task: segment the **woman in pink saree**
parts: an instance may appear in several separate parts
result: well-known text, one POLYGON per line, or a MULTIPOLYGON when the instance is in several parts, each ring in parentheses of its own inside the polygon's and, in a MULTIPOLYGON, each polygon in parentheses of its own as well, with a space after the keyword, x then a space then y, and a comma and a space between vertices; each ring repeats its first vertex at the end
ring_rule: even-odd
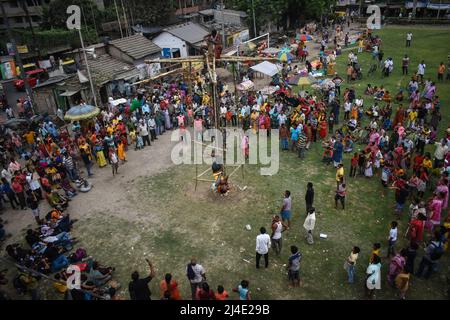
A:
POLYGON ((431 216, 429 218, 433 228, 440 225, 441 221, 441 216, 442 206, 445 195, 442 193, 438 193, 431 201, 429 205, 429 208, 431 212, 431 216))
POLYGON ((438 185, 434 193, 436 194, 443 193, 444 195, 444 197, 442 205, 442 209, 447 209, 448 205, 449 192, 448 183, 448 179, 444 178, 440 180, 439 179, 438 185))

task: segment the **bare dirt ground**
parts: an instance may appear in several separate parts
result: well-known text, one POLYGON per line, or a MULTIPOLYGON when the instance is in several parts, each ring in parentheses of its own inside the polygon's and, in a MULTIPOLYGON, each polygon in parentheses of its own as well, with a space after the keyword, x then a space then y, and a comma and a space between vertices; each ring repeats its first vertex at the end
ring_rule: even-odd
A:
MULTIPOLYGON (((170 158, 171 150, 173 144, 170 140, 172 132, 166 132, 163 136, 159 136, 157 140, 151 146, 139 151, 134 151, 132 146, 127 154, 128 163, 119 166, 119 174, 113 178, 110 165, 103 168, 93 167, 94 176, 89 179, 94 186, 89 193, 81 193, 72 199, 67 210, 72 219, 80 219, 74 226, 73 236, 79 237, 81 241, 79 245, 85 247, 88 253, 98 257, 97 253, 91 251, 88 243, 84 241, 85 232, 91 224, 105 223, 104 228, 115 233, 120 231, 107 223, 112 221, 125 219, 127 222, 146 221, 156 222, 159 216, 152 213, 152 206, 144 206, 133 201, 133 195, 136 191, 133 184, 134 181, 143 177, 150 177, 155 174, 168 170, 173 164, 170 158)), ((3 244, 1 255, 6 256, 4 249, 8 243, 24 242, 26 229, 37 227, 30 210, 11 210, 9 204, 5 204, 6 208, 1 217, 8 222, 4 227, 12 236, 3 244)), ((50 206, 45 202, 40 202, 41 217, 48 212, 50 206)), ((13 265, 5 265, 0 261, 0 266, 10 269, 8 276, 14 277, 13 265)), ((102 263, 111 264, 107 257, 110 252, 105 252, 105 258, 99 259, 102 263)), ((98 243, 109 240, 95 237, 100 234, 93 233, 93 237, 98 243)), ((120 223, 115 226, 121 228, 120 223)))
MULTIPOLYGON (((135 179, 145 176, 151 176, 155 174, 169 169, 173 164, 170 158, 172 145, 176 143, 170 141, 170 131, 161 136, 151 146, 139 151, 134 151, 132 146, 127 154, 127 163, 119 166, 119 174, 114 178, 109 165, 103 168, 93 167, 94 176, 89 179, 94 186, 90 192, 86 193, 81 193, 71 200, 68 211, 75 219, 82 219, 88 216, 93 212, 99 210, 111 212, 113 215, 119 206, 122 210, 127 210, 127 204, 131 190, 131 186, 135 179)), ((7 228, 9 233, 15 234, 29 224, 33 225, 33 218, 30 211, 22 211, 7 210, 2 216, 2 218, 8 220, 7 228)), ((132 210, 127 212, 127 218, 131 220, 135 219, 140 212, 135 210, 132 210)), ((42 202, 41 208, 41 214, 47 210, 48 206, 42 202)), ((144 213, 148 214, 148 210, 144 213)))

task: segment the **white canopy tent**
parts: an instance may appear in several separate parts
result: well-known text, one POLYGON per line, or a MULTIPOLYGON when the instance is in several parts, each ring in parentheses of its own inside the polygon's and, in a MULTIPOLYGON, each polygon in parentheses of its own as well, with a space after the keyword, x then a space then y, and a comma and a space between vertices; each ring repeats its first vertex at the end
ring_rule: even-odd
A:
POLYGON ((112 100, 114 99, 110 97, 109 99, 109 103, 113 106, 115 107, 121 104, 123 104, 127 103, 127 100, 123 98, 118 99, 116 100, 112 100))
POLYGON ((283 69, 279 66, 274 64, 267 61, 263 61, 263 62, 251 67, 252 70, 262 73, 271 77, 273 76, 282 70, 283 69))

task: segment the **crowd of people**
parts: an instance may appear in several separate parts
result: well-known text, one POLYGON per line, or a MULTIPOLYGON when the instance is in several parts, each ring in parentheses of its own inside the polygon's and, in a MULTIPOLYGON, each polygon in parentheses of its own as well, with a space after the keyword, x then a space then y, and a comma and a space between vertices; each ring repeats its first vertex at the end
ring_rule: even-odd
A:
MULTIPOLYGON (((387 258, 383 259, 380 252, 381 244, 375 243, 366 276, 367 293, 370 298, 381 286, 381 265, 385 262, 389 264, 388 281, 399 290, 399 297, 405 298, 411 274, 428 278, 437 270, 438 262, 448 248, 449 216, 442 225, 442 211, 448 209, 450 156, 450 130, 446 130, 446 138, 438 140, 441 106, 435 83, 429 79, 424 81, 425 63, 421 62, 406 90, 402 90, 394 97, 383 87, 368 85, 363 97, 350 85, 341 95, 339 80, 313 93, 305 91, 295 95, 288 84, 289 66, 285 65, 273 99, 259 92, 231 93, 226 83, 218 82, 219 107, 217 116, 222 127, 241 126, 244 130, 279 129, 282 150, 294 152, 303 160, 312 144, 319 143, 324 149, 323 162, 336 168, 335 206, 341 205, 344 211, 348 185, 359 176, 369 179, 379 178, 383 187, 395 190, 395 221, 391 222, 387 246, 387 258), (399 236, 397 228, 407 206, 409 247, 397 251, 396 245, 399 236), (427 248, 417 270, 413 267, 420 246, 425 243, 427 248), (352 153, 348 176, 344 172, 343 153, 352 153), (434 147, 434 153, 425 152, 426 145, 434 147), (355 152, 357 143, 363 150, 355 152), (427 191, 431 191, 431 198, 426 198, 427 191), (432 237, 428 242, 425 232, 432 237)), ((137 151, 149 147, 167 130, 180 129, 181 134, 192 127, 196 136, 214 125, 215 111, 211 104, 208 76, 197 73, 191 87, 184 81, 161 82, 117 106, 111 103, 96 117, 88 121, 73 122, 69 128, 58 127, 47 116, 35 127, 22 132, 2 127, 0 208, 8 205, 14 210, 29 210, 36 222, 36 228, 27 230, 25 238, 27 245, 11 244, 6 249, 10 258, 22 267, 13 284, 19 291, 31 293, 34 300, 40 298, 35 285, 39 278, 33 271, 53 277, 56 289, 70 299, 121 299, 117 294, 118 285, 112 278, 114 268, 102 266, 86 254, 86 249, 76 248, 77 240, 70 234, 75 222, 67 212, 71 199, 93 188, 87 178, 93 175, 92 166, 106 167, 109 163, 114 177, 127 161, 127 153, 132 146, 137 151), (82 289, 69 289, 63 283, 68 277, 66 269, 70 264, 76 264, 82 272, 82 289), (47 201, 51 209, 45 215, 41 214, 41 201, 47 201), (80 163, 84 166, 87 177, 83 179, 80 163)), ((256 240, 256 268, 260 268, 260 259, 264 256, 264 267, 268 267, 270 246, 279 255, 282 249, 282 233, 291 226, 291 193, 286 190, 280 215, 273 216, 270 236, 262 226, 256 240)), ((229 295, 221 284, 214 293, 207 282, 204 268, 193 259, 186 267, 186 275, 191 286, 192 300, 225 300, 229 295)), ((149 261, 150 274, 142 279, 137 271, 132 273, 128 289, 132 300, 151 299, 148 284, 156 275, 153 264, 149 261)), ((312 244, 315 223, 314 190, 310 182, 306 195, 305 236, 307 243, 312 244)), ((297 246, 292 245, 287 266, 289 283, 294 287, 300 284, 299 272, 302 255, 297 246)), ((160 299, 181 299, 177 283, 169 272, 160 283, 160 299)), ((355 245, 345 263, 349 283, 353 283, 356 275, 355 266, 361 249, 355 245)), ((367 34, 362 46, 376 53, 381 63, 381 38, 367 34)), ((249 282, 245 279, 233 289, 242 301, 250 299, 249 282)), ((348 81, 358 80, 356 53, 349 55, 348 81)), ((327 69, 330 61, 326 59, 329 40, 327 34, 323 39, 319 68, 327 69)), ((389 57, 384 67, 386 77, 395 70, 389 57)), ((0 222, 0 238, 5 237, 4 224, 0 222)), ((248 136, 242 146, 248 156, 248 136)), ((335 40, 335 52, 339 45, 335 40)))

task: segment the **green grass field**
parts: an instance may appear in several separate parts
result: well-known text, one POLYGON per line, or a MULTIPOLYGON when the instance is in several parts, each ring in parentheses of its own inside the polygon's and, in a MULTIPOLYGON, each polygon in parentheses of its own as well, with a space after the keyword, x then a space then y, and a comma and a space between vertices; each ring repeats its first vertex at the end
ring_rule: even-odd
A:
MULTIPOLYGON (((234 191, 227 197, 218 197, 212 194, 209 183, 200 183, 194 192, 195 166, 180 165, 154 177, 143 177, 135 182, 129 192, 130 201, 122 218, 103 212, 92 212, 89 219, 78 222, 76 234, 90 253, 99 260, 116 267, 115 277, 122 285, 121 294, 128 298, 127 286, 132 270, 137 267, 142 274, 147 272, 143 257, 150 257, 157 266, 157 279, 150 284, 155 299, 158 294, 158 284, 166 272, 171 272, 179 283, 183 299, 191 296, 184 269, 192 255, 205 267, 209 284, 215 290, 220 283, 230 292, 243 278, 249 280, 253 299, 364 299, 365 274, 373 242, 382 242, 382 256, 386 255, 389 225, 393 218, 394 193, 382 188, 379 178, 348 178, 347 206, 345 211, 334 209, 335 171, 332 166, 327 167, 320 162, 323 150, 319 142, 313 145, 302 162, 291 152, 281 153, 279 174, 272 176, 260 176, 258 166, 245 166, 245 180, 238 174, 231 179, 231 183, 249 187, 244 191, 234 191), (283 234, 284 239, 282 255, 278 258, 271 252, 269 269, 255 270, 255 238, 261 225, 269 229, 272 215, 279 212, 283 192, 287 189, 293 193, 293 227, 283 234), (316 242, 311 246, 306 243, 303 225, 305 214, 304 194, 309 180, 315 185, 315 206, 318 213, 314 237, 316 242), (288 289, 286 265, 291 244, 298 245, 303 255, 301 266, 301 288, 288 289), (356 268, 356 279, 353 285, 346 284, 347 275, 343 267, 344 260, 356 244, 362 249, 356 268), (125 214, 134 208, 148 208, 152 215, 129 219, 125 214), (319 239, 319 233, 327 233, 328 239, 319 239), (252 226, 251 232, 244 229, 247 224, 252 226)), ((411 48, 404 48, 405 28, 386 28, 377 33, 382 37, 385 57, 392 56, 395 62, 394 74, 389 79, 381 79, 380 73, 367 80, 366 76, 371 56, 365 52, 359 59, 364 69, 364 80, 352 84, 361 94, 367 84, 383 85, 394 94, 410 80, 401 76, 400 59, 405 52, 411 57, 411 73, 423 57, 427 65, 427 77, 436 78, 438 63, 446 61, 450 48, 450 29, 413 28, 414 40, 411 48)), ((427 281, 412 277, 407 299, 445 299, 445 279, 450 273, 448 254, 441 259, 440 272, 427 281)), ((438 84, 438 93, 442 100, 443 119, 440 126, 440 132, 449 124, 450 83, 438 84)), ((388 262, 383 261, 382 288, 376 299, 396 299, 396 293, 386 282, 388 262)), ((399 239, 397 250, 406 245, 406 211, 399 224, 399 239)), ((338 59, 337 71, 345 76, 346 53, 338 59)), ((349 169, 349 155, 344 155, 346 175, 349 169)), ((421 252, 416 261, 416 268, 421 259, 421 252)), ((366 107, 372 102, 366 99, 366 107)), ((199 173, 208 167, 202 166, 199 173)), ((231 293, 234 300, 239 297, 231 293)))
MULTIPOLYGON (((228 197, 216 197, 210 192, 208 183, 200 183, 195 193, 192 179, 195 175, 195 166, 179 166, 155 177, 141 179, 135 188, 141 192, 133 192, 134 203, 140 207, 153 206, 155 212, 161 212, 153 221, 131 222, 126 219, 118 220, 101 213, 94 213, 84 232, 83 243, 101 260, 107 260, 116 266, 118 279, 124 284, 128 282, 131 265, 142 265, 141 271, 145 272, 142 256, 151 256, 157 266, 159 279, 167 272, 172 272, 179 281, 183 297, 189 297, 189 287, 185 275, 184 268, 191 256, 196 256, 198 260, 207 270, 208 281, 214 289, 221 283, 229 291, 243 279, 250 280, 251 292, 253 299, 364 299, 364 275, 373 242, 382 242, 382 254, 385 255, 389 224, 394 218, 393 214, 394 196, 392 191, 384 192, 378 177, 368 179, 361 177, 348 180, 347 207, 345 211, 334 209, 335 170, 320 163, 322 148, 318 142, 308 151, 305 161, 300 161, 294 153, 281 153, 279 174, 269 177, 259 175, 259 166, 245 166, 245 182, 239 174, 232 179, 233 183, 249 186, 247 190, 234 192, 228 197), (255 238, 261 225, 269 228, 272 214, 279 211, 283 192, 287 189, 291 190, 293 199, 293 224, 291 230, 284 233, 284 247, 280 258, 271 253, 269 270, 256 270, 254 264, 255 238), (315 245, 307 246, 303 225, 305 214, 304 196, 308 180, 314 183, 316 196, 315 205, 318 213, 315 232, 315 245), (288 289, 287 274, 284 266, 287 262, 289 247, 293 244, 298 245, 304 257, 301 266, 302 287, 295 289, 288 289), (360 246, 361 252, 356 271, 356 282, 352 285, 347 284, 343 262, 354 245, 360 246), (126 243, 132 250, 124 253, 119 243, 126 243), (319 233, 327 233, 328 239, 319 239, 319 233), (245 229, 246 224, 253 226, 251 232, 245 229), (116 229, 127 231, 110 235, 116 229)), ((385 57, 392 56, 395 62, 394 74, 389 79, 382 79, 379 73, 368 80, 366 76, 371 57, 367 52, 360 56, 366 79, 352 84, 361 94, 367 84, 383 85, 394 94, 410 80, 401 76, 400 59, 405 52, 411 57, 411 73, 423 57, 427 65, 427 77, 436 78, 437 66, 442 61, 446 62, 449 51, 450 29, 419 28, 412 29, 414 40, 411 48, 404 49, 404 37, 407 29, 386 28, 377 33, 382 37, 385 57)), ((427 281, 412 278, 408 299, 443 299, 445 290, 445 277, 450 274, 448 254, 442 259, 440 272, 427 281)), ((438 84, 438 93, 442 100, 443 118, 440 131, 449 124, 450 83, 438 84)), ((376 295, 379 299, 396 299, 395 291, 389 287, 385 279, 388 265, 384 260, 382 290, 376 295)), ((406 215, 400 220, 398 249, 405 245, 406 215)), ((338 59, 338 71, 344 75, 347 53, 338 59)), ((344 163, 347 171, 349 158, 346 154, 344 163)), ((152 292, 157 292, 157 284, 152 282, 152 292)), ((415 264, 420 261, 421 253, 415 264)), ((366 105, 372 103, 366 99, 366 105)))

